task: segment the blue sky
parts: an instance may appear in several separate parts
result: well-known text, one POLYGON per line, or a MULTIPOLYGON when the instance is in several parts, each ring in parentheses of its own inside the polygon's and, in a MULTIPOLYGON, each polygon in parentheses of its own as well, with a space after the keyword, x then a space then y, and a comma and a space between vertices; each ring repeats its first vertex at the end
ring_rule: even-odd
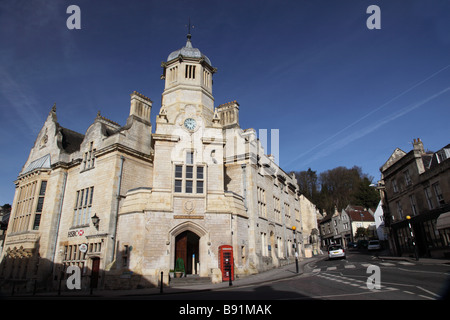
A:
POLYGON ((94 120, 98 110, 105 117, 124 125, 129 111, 129 94, 135 90, 153 99, 152 120, 159 111, 163 87, 161 62, 172 52, 185 45, 188 17, 193 22, 192 44, 208 56, 218 71, 214 76, 213 92, 216 106, 236 99, 240 105, 240 123, 242 128, 280 129, 279 164, 285 171, 313 169, 320 172, 340 166, 359 166, 377 181, 380 177, 379 169, 397 146, 409 152, 413 139, 421 137, 426 149, 435 151, 450 143, 450 2, 444 0, 396 1, 363 0, 303 1, 246 0, 234 1, 141 1, 135 0, 43 1, 0 0, 0 146, 2 150, 0 170, 0 204, 13 203, 14 183, 52 106, 56 102, 58 121, 62 126, 83 133, 94 120), (66 8, 73 3, 81 8, 81 30, 68 30, 66 8), (377 4, 381 10, 381 30, 368 30, 366 8, 377 4))

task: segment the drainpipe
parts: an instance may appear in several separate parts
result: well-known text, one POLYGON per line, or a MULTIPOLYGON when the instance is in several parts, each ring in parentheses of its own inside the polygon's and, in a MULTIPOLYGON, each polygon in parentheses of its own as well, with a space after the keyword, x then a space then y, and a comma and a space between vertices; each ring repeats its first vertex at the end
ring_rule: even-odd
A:
POLYGON ((123 168, 123 164, 125 159, 124 156, 119 157, 121 161, 120 163, 120 167, 118 183, 116 195, 116 209, 114 217, 113 216, 111 220, 112 222, 110 225, 110 229, 112 233, 111 237, 113 244, 111 254, 108 258, 107 256, 106 265, 107 265, 113 262, 115 258, 116 246, 116 242, 117 226, 119 209, 120 197, 121 184, 122 180, 123 168))
POLYGON ((246 164, 242 164, 241 167, 243 170, 243 190, 244 206, 246 211, 248 211, 247 202, 246 192, 247 190, 246 183, 246 164))
POLYGON ((57 222, 55 235, 54 246, 51 259, 52 264, 51 267, 51 273, 53 274, 54 267, 55 263, 55 258, 57 245, 59 233, 60 223, 61 219, 62 209, 64 198, 66 185, 67 179, 67 172, 63 172, 63 180, 62 193, 59 205, 57 222))

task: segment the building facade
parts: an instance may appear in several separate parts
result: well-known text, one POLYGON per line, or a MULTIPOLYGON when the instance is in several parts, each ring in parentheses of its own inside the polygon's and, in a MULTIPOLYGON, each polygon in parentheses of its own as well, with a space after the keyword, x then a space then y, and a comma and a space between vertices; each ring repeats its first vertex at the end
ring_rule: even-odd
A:
POLYGON ((339 244, 347 248, 349 242, 355 242, 359 240, 364 240, 377 238, 375 231, 375 220, 372 211, 361 206, 347 205, 347 207, 340 212, 337 210, 332 214, 326 215, 320 222, 320 227, 322 242, 322 246, 327 247, 331 244, 339 244), (365 233, 360 235, 357 232, 359 228, 365 229, 365 233))
POLYGON ((384 165, 380 169, 383 179, 378 183, 381 191, 385 225, 389 230, 389 245, 394 254, 401 255, 412 255, 415 251, 421 256, 441 257, 448 254, 450 218, 450 144, 436 152, 426 152, 421 139, 413 139, 413 149, 407 153, 397 148, 384 165))
POLYGON ((222 281, 220 249, 227 245, 232 249, 234 276, 245 276, 292 262, 296 253, 301 256, 305 254, 304 240, 312 246, 317 239, 315 210, 302 210, 302 202, 307 203, 299 193, 295 177, 283 171, 276 163, 273 155, 266 155, 254 129, 242 129, 239 124, 239 103, 232 101, 215 107, 212 91, 212 77, 216 71, 208 57, 192 46, 190 34, 185 45, 170 54, 162 66, 165 86, 154 130, 151 122, 152 100, 136 91, 131 94, 129 116, 123 126, 102 116, 100 112, 83 135, 63 127, 58 123, 55 105, 51 110, 15 183, 16 190, 0 267, 0 281, 6 286, 13 284, 29 291, 32 285, 44 289, 55 289, 66 278, 67 266, 78 266, 81 271, 82 287, 121 289, 157 286, 162 271, 165 284, 178 259, 183 259, 186 274, 210 277, 213 282, 222 281))

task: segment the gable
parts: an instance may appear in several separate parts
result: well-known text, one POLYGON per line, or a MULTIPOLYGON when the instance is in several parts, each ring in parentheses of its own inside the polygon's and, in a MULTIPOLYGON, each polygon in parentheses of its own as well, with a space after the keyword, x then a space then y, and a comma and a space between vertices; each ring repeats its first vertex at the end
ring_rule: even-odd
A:
POLYGON ((380 169, 380 171, 384 171, 395 163, 407 154, 402 150, 398 148, 397 147, 385 163, 380 169))

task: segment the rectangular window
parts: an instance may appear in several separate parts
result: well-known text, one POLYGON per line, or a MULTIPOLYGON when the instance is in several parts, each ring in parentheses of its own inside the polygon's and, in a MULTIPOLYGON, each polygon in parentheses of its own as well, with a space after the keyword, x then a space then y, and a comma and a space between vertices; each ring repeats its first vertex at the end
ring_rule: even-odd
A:
POLYGON ((192 152, 187 152, 186 155, 186 164, 191 164, 191 166, 194 162, 194 153, 192 152))
POLYGON ((404 171, 405 182, 407 186, 411 184, 412 183, 411 179, 408 168, 407 170, 404 171))
POLYGON ((290 210, 290 205, 288 203, 284 203, 285 209, 285 217, 288 219, 290 219, 291 215, 290 210))
POLYGON ((180 178, 181 180, 182 176, 182 170, 183 166, 179 165, 176 165, 175 168, 175 178, 180 178))
POLYGON ((411 206, 412 215, 416 215, 418 214, 416 200, 414 195, 410 195, 409 197, 411 206))
POLYGON ((185 192, 188 193, 192 193, 193 191, 193 166, 186 166, 186 172, 185 176, 186 180, 185 185, 185 192))
POLYGON ((188 193, 192 193, 193 183, 193 181, 191 180, 186 180, 186 185, 185 192, 188 193))
POLYGON ((265 233, 261 233, 261 250, 262 256, 268 256, 268 247, 266 238, 267 234, 265 233))
POLYGON ((197 167, 197 179, 199 180, 203 180, 203 167, 197 167))
POLYGON ((392 185, 393 191, 394 193, 398 192, 398 189, 396 180, 392 180, 392 185))
POLYGON ((122 258, 122 267, 128 267, 128 259, 129 251, 129 247, 128 245, 124 245, 124 248, 122 258))
POLYGON ((185 78, 188 79, 195 79, 195 72, 196 66, 194 65, 186 65, 185 68, 185 78))
POLYGON ((180 193, 181 191, 182 193, 182 186, 183 170, 183 166, 181 165, 176 165, 175 168, 175 188, 174 192, 180 193))
POLYGON ((399 218, 399 219, 403 219, 403 211, 402 206, 400 201, 397 201, 397 211, 399 218))
POLYGON ((194 152, 188 151, 186 154, 186 165, 175 165, 174 176, 174 192, 179 193, 195 193, 200 194, 204 193, 205 183, 205 167, 200 165, 198 166, 194 165, 194 152))
POLYGON ((432 200, 432 196, 431 192, 430 187, 426 187, 424 190, 427 201, 429 208, 430 209, 434 209, 434 205, 432 200))
POLYGON ((175 189, 174 191, 178 193, 182 192, 182 180, 175 180, 175 189))
POLYGON ((84 189, 78 190, 76 194, 76 200, 74 210, 74 216, 73 225, 75 226, 84 225, 88 224, 91 213, 91 209, 93 201, 94 187, 89 187, 84 189))
POLYGON ((199 166, 197 167, 196 168, 196 193, 201 194, 199 193, 203 193, 204 189, 204 167, 200 166, 199 166))
POLYGON ((273 199, 274 213, 275 219, 279 222, 281 222, 281 213, 280 202, 279 198, 278 198, 274 196, 273 199))
POLYGON ((84 153, 83 168, 82 170, 86 170, 94 167, 95 161, 94 152, 95 154, 96 149, 93 148, 93 142, 90 142, 90 146, 88 151, 84 153))
POLYGON ((259 216, 263 217, 267 217, 266 204, 265 190, 259 187, 257 187, 257 194, 258 208, 258 212, 259 216))
POLYGON ((196 193, 203 193, 203 181, 197 181, 196 189, 196 193))
POLYGON ((35 212, 35 215, 33 225, 33 230, 38 230, 39 228, 40 223, 41 219, 41 215, 43 207, 45 194, 46 191, 47 181, 42 181, 40 186, 38 200, 35 212))
POLYGON ((177 80, 178 66, 177 66, 170 68, 169 77, 169 81, 174 82, 177 80))
POLYGON ((439 205, 443 205, 445 204, 443 196, 439 183, 434 183, 432 186, 434 190, 436 197, 437 202, 439 205))
POLYGON ((186 179, 193 179, 193 166, 186 166, 186 179))

